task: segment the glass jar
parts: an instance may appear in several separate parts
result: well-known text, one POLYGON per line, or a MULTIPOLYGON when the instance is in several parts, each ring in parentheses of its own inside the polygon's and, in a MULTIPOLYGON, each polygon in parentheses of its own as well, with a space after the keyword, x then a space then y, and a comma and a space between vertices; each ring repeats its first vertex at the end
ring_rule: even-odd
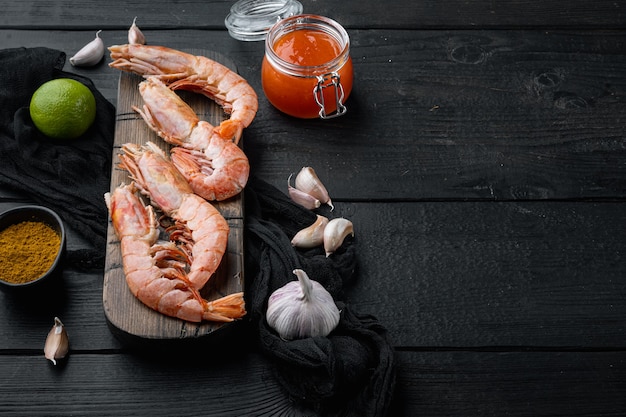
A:
POLYGON ((264 40, 267 33, 274 24, 282 19, 295 15, 301 14, 303 9, 302 4, 296 0, 239 0, 231 7, 230 12, 225 19, 225 24, 231 36, 237 40, 246 41, 253 41, 264 40))
POLYGON ((353 67, 350 55, 350 43, 348 35, 344 28, 334 20, 321 16, 304 14, 290 17, 277 22, 269 31, 266 37, 265 54, 262 65, 262 85, 265 94, 270 103, 279 110, 289 115, 300 118, 320 118, 325 119, 343 115, 347 110, 344 104, 352 89, 353 81, 353 67))

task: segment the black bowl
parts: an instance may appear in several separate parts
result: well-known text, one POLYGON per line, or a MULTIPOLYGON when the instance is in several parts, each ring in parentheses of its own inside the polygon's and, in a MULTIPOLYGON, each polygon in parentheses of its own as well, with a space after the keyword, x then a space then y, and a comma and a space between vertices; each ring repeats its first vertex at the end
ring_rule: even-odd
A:
POLYGON ((66 251, 66 236, 64 224, 61 219, 55 212, 48 208, 42 206, 28 205, 10 209, 0 214, 0 232, 11 226, 26 221, 42 222, 52 228, 60 236, 60 246, 53 263, 47 272, 35 279, 24 283, 13 283, 6 281, 0 275, 0 286, 6 288, 26 288, 39 287, 44 283, 48 282, 59 274, 62 261, 66 251))

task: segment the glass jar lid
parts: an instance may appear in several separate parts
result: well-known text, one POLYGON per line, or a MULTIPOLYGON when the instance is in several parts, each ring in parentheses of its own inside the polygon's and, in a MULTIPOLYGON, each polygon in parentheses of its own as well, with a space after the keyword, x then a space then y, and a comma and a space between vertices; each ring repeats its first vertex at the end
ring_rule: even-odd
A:
POLYGON ((300 14, 303 9, 302 4, 296 0, 239 0, 231 7, 230 12, 225 20, 225 24, 228 29, 230 35, 237 40, 248 41, 253 41, 264 40, 266 35, 272 26, 277 22, 287 17, 300 14))

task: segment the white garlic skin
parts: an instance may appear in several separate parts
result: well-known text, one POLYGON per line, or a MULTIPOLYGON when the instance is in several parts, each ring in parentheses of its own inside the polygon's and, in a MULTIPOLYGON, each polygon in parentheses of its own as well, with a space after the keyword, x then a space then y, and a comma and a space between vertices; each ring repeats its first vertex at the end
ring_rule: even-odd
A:
POLYGON ((288 179, 288 193, 292 201, 310 210, 311 210, 321 207, 321 202, 316 198, 298 189, 291 186, 290 181, 293 174, 291 174, 288 179))
POLYGON ((297 232, 291 241, 292 246, 302 248, 312 248, 323 244, 325 226, 329 223, 329 219, 318 214, 316 221, 311 225, 297 232))
POLYGON ((74 66, 91 66, 95 65, 101 61, 104 55, 105 51, 104 44, 102 40, 99 36, 100 30, 96 32, 96 38, 87 44, 77 52, 74 56, 69 59, 70 63, 74 66))
POLYGON ((286 340, 300 339, 310 337, 326 337, 339 324, 340 313, 330 293, 318 282, 310 279, 302 269, 297 269, 292 272, 298 277, 298 281, 292 281, 272 293, 268 300, 268 308, 266 314, 266 319, 270 327, 277 331, 280 337, 286 340))
POLYGON ((329 221, 325 228, 323 239, 324 249, 327 257, 336 251, 340 247, 347 236, 354 236, 354 230, 352 222, 344 218, 336 218, 329 221))
POLYGON ((331 199, 327 190, 317 175, 312 167, 303 167, 295 178, 295 188, 319 200, 323 204, 328 204, 331 208, 331 212, 334 208, 331 199))
POLYGON ((65 357, 69 350, 69 339, 67 333, 63 324, 59 318, 55 316, 54 320, 55 322, 52 328, 49 332, 46 339, 44 349, 44 354, 45 358, 51 361, 55 365, 57 364, 57 360, 65 357))
POLYGON ((129 44, 142 44, 140 45, 146 44, 146 40, 145 37, 141 31, 136 24, 136 21, 137 17, 134 17, 133 22, 128 32, 128 38, 129 44))

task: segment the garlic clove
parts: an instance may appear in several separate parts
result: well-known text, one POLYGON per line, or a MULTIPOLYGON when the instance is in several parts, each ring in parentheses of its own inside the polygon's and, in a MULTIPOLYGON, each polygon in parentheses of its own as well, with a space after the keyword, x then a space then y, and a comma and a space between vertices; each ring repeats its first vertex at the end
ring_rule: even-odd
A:
POLYGON ((331 212, 334 208, 331 199, 327 190, 317 175, 312 167, 303 167, 295 178, 295 188, 318 199, 323 204, 328 204, 331 208, 331 212))
POLYGON ((55 365, 57 364, 57 360, 65 357, 69 350, 69 339, 67 333, 63 324, 58 317, 54 317, 55 322, 48 334, 45 342, 44 351, 45 358, 51 361, 55 365))
POLYGON ((101 61, 104 55, 105 49, 104 44, 102 40, 99 36, 101 30, 96 32, 96 38, 87 44, 77 52, 74 56, 69 59, 70 63, 74 66, 91 66, 95 65, 101 61))
POLYGON ((280 337, 286 340, 300 339, 310 337, 325 337, 336 328, 340 319, 340 313, 330 293, 318 282, 310 279, 304 270, 296 269, 292 272, 297 276, 298 281, 291 281, 273 292, 269 297, 266 318, 269 326, 276 330, 280 337))
POLYGON ((325 228, 323 237, 324 249, 327 257, 336 251, 342 244, 345 238, 349 235, 354 236, 354 230, 352 222, 344 218, 336 218, 329 221, 325 228))
POLYGON ((146 44, 146 40, 145 37, 142 32, 138 27, 136 24, 136 21, 137 17, 135 16, 132 23, 131 27, 129 29, 128 34, 128 38, 129 44, 146 44))
POLYGON ((301 230, 295 235, 291 241, 291 243, 294 247, 305 248, 312 248, 323 244, 324 232, 326 226, 329 222, 329 219, 318 214, 316 221, 311 225, 301 230))
POLYGON ((308 209, 312 210, 320 207, 321 203, 318 199, 298 189, 291 186, 290 181, 293 174, 291 174, 288 179, 288 192, 291 200, 300 205, 308 209))

